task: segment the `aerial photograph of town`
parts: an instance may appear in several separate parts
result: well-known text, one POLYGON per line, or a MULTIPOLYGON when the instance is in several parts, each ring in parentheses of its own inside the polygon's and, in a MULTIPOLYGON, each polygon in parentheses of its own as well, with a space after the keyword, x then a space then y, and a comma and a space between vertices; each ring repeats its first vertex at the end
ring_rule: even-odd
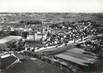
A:
POLYGON ((101 13, 0 13, 0 73, 102 73, 103 71, 103 67, 102 69, 103 63, 103 14, 101 13))

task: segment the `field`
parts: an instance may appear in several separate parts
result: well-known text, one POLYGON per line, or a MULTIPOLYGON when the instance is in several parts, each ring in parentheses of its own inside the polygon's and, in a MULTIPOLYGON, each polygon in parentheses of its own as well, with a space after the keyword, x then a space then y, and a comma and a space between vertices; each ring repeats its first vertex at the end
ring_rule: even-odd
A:
POLYGON ((46 63, 41 62, 43 61, 37 60, 26 60, 21 63, 19 63, 12 67, 7 70, 6 70, 1 73, 64 73, 64 72, 59 70, 59 68, 56 68, 56 67, 46 63))
POLYGON ((99 24, 103 24, 103 14, 101 13, 88 13, 90 14, 86 13, 0 13, 0 23, 5 22, 6 23, 13 22, 17 22, 21 20, 40 20, 44 22, 48 22, 52 23, 66 21, 73 22, 74 20, 74 22, 82 20, 91 20, 95 21, 99 24))

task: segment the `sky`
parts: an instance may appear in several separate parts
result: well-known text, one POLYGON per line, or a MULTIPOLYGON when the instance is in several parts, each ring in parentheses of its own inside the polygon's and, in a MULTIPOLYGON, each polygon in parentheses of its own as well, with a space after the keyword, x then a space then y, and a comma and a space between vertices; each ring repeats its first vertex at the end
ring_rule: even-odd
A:
POLYGON ((99 13, 97 12, 102 13, 103 11, 103 0, 0 0, 0 12, 78 12, 76 13, 80 12, 93 13, 99 13))

